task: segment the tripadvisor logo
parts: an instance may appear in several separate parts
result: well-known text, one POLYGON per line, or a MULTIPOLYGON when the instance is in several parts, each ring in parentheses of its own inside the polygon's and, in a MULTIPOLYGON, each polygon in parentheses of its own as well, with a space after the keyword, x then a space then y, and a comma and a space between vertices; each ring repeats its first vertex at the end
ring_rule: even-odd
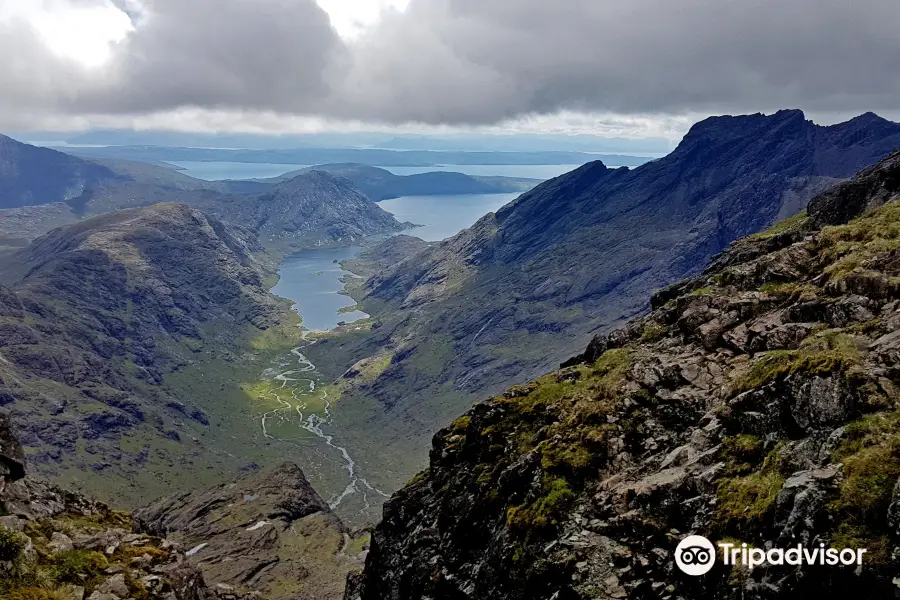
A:
MULTIPOLYGON (((847 565, 861 565, 866 549, 837 548, 826 548, 824 544, 810 548, 799 545, 787 549, 779 548, 766 549, 749 547, 746 543, 742 544, 720 542, 716 545, 720 551, 723 564, 730 566, 741 565, 750 569, 764 565, 824 565, 828 566, 847 565)), ((707 538, 695 535, 684 538, 677 546, 675 552, 675 562, 679 569, 688 575, 697 576, 705 574, 711 570, 716 560, 716 547, 707 538)))

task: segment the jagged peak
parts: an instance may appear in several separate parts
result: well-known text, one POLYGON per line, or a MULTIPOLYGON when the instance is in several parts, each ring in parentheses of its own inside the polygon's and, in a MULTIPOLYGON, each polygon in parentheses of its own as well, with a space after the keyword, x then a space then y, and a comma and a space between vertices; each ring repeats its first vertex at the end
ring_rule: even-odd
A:
POLYGON ((761 130, 774 130, 782 127, 786 124, 792 123, 798 126, 803 126, 808 123, 804 111, 797 109, 784 109, 768 115, 761 113, 745 115, 725 115, 708 117, 692 126, 675 152, 686 146, 692 146, 697 140, 716 141, 728 141, 750 134, 758 135, 761 130))

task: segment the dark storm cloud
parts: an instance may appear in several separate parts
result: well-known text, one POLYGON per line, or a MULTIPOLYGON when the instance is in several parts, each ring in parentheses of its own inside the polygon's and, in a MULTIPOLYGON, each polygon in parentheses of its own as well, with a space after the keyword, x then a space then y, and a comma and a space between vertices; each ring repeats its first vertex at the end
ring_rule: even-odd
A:
POLYGON ((818 111, 896 110, 900 91, 900 37, 895 26, 900 20, 900 3, 895 0, 531 0, 414 0, 407 13, 390 20, 355 53, 353 77, 342 93, 346 112, 357 116, 401 120, 488 122, 529 112, 550 112, 560 109, 608 111, 619 113, 658 113, 744 111, 797 106, 818 111))
POLYGON ((318 101, 329 93, 324 77, 329 65, 339 64, 343 45, 330 25, 327 15, 311 0, 153 0, 145 3, 135 30, 116 51, 104 87, 81 99, 79 108, 101 112, 144 112, 186 106, 253 108, 290 112, 315 109, 318 101))
POLYGON ((311 0, 116 0, 136 22, 135 31, 114 49, 114 60, 100 69, 83 69, 47 52, 29 29, 20 26, 0 28, 0 52, 14 59, 0 63, 1 111, 41 110, 62 114, 143 114, 189 106, 230 110, 261 110, 344 119, 461 124, 491 123, 526 114, 572 110, 634 114, 738 112, 794 107, 825 113, 898 110, 900 94, 900 1, 883 0, 413 0, 405 13, 393 13, 364 38, 345 44, 330 26, 326 14, 311 0))

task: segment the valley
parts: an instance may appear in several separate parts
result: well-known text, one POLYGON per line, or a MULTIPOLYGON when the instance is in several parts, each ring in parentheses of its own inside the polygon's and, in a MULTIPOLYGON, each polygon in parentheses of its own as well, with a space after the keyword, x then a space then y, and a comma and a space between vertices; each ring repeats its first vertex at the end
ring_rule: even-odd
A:
MULTIPOLYGON (((283 462, 299 466, 276 469, 274 479, 312 490, 318 516, 298 539, 292 523, 260 549, 236 581, 281 595, 296 566, 285 556, 263 580, 255 577, 275 548, 326 547, 321 580, 333 598, 339 590, 333 579, 358 570, 371 527, 380 522, 373 547, 406 553, 390 515, 407 492, 444 477, 427 448, 432 436, 448 461, 466 431, 473 416, 458 417, 474 404, 476 418, 517 386, 559 366, 579 351, 607 343, 605 335, 646 312, 650 293, 698 273, 711 257, 748 234, 752 248, 807 222, 803 207, 823 192, 900 145, 900 125, 869 115, 823 129, 793 110, 775 114, 712 118, 695 125, 672 154, 632 169, 591 162, 542 183, 488 176, 408 178, 363 165, 333 164, 244 182, 230 178, 229 165, 206 181, 161 166, 104 158, 89 168, 41 149, 10 145, 20 162, 58 160, 76 194, 49 187, 40 205, 10 206, 0 216, 10 239, 0 264, 0 400, 9 412, 33 474, 131 509, 160 495, 154 525, 185 515, 172 532, 193 544, 188 558, 222 581, 234 581, 235 572, 220 566, 239 552, 215 520, 192 526, 190 515, 209 498, 232 495, 228 480, 267 482, 272 467, 283 462), (447 185, 524 187, 525 192, 448 194, 447 185), (392 197, 426 182, 430 193, 392 197), (772 233, 757 233, 785 218, 797 216, 772 233)), ((536 443, 555 479, 544 479, 540 493, 571 495, 582 490, 581 471, 571 477, 570 466, 597 449, 594 429, 569 433, 550 417, 544 425, 567 439, 563 449, 536 443)), ((501 419, 500 425, 523 445, 498 457, 499 439, 467 471, 478 472, 479 483, 508 466, 503 456, 540 436, 501 419)), ((591 372, 574 369, 593 395, 632 377, 617 354, 591 372)), ((347 592, 374 599, 405 576, 383 566, 376 551, 369 572, 347 592)), ((240 521, 246 533, 263 532, 273 521, 229 505, 222 522, 240 521)), ((525 528, 544 506, 518 487, 512 491, 525 528)), ((435 511, 427 494, 449 494, 442 483, 425 491, 415 511, 435 511)), ((506 562, 507 533, 499 533, 500 555, 483 554, 490 565, 506 562)), ((502 596, 516 585, 492 578, 485 589, 502 596)), ((556 374, 525 385, 524 397, 548 384, 556 374)), ((660 344, 664 332, 653 329, 642 342, 660 344)), ((534 556, 527 537, 518 546, 521 558, 534 556)), ((496 531, 478 521, 480 540, 496 531)), ((493 440, 493 424, 477 431, 493 440)), ((460 478, 467 495, 481 493, 460 478)), ((303 589, 321 579, 305 575, 303 589)))

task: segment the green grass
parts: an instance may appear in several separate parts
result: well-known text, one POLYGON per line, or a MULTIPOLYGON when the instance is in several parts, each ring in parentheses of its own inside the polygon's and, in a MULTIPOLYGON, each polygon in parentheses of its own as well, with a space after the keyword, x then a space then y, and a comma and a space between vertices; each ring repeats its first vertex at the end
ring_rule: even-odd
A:
POLYGON ((864 269, 872 259, 900 248, 900 203, 893 201, 846 224, 824 228, 820 235, 819 250, 830 263, 824 270, 831 278, 839 280, 846 277, 852 272, 864 269))
POLYGON ((641 337, 641 341, 647 343, 653 343, 665 338, 668 334, 668 328, 663 325, 653 322, 649 322, 644 325, 641 337))
POLYGON ((528 533, 544 530, 557 525, 560 519, 570 507, 575 497, 566 480, 561 478, 554 478, 544 482, 542 493, 537 499, 530 503, 511 507, 507 510, 506 524, 511 530, 528 533))
POLYGON ((845 334, 827 332, 809 338, 803 342, 798 350, 781 350, 768 352, 752 364, 748 370, 736 378, 731 384, 730 395, 735 396, 746 391, 759 388, 765 385, 785 378, 798 372, 809 376, 823 376, 834 373, 845 373, 860 362, 860 355, 851 337, 845 334))
MULTIPOLYGON (((765 530, 771 515, 775 500, 784 483, 784 470, 788 467, 782 453, 782 446, 778 445, 767 455, 758 471, 742 476, 722 478, 718 483, 715 522, 723 532, 750 535, 765 530)), ((738 449, 740 454, 756 451, 756 444, 747 438, 740 438, 731 444, 732 450, 738 449)))
POLYGON ((808 215, 806 210, 805 210, 792 217, 783 220, 777 223, 765 231, 748 236, 747 240, 762 240, 771 238, 779 234, 802 229, 808 222, 808 215))

